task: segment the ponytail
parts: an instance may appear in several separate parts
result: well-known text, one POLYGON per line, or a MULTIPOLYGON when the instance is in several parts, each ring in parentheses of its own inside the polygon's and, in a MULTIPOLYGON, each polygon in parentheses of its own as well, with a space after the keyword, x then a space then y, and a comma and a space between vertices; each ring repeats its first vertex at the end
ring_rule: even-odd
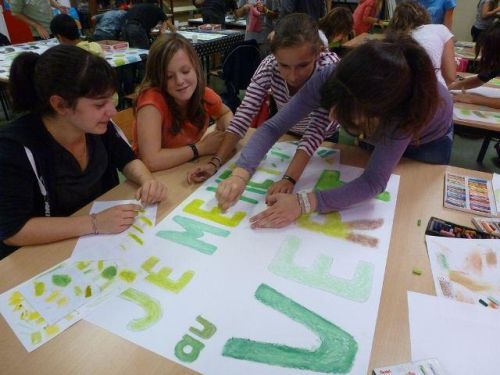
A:
POLYGON ((31 52, 23 52, 16 57, 11 66, 9 79, 8 88, 12 101, 12 107, 13 111, 18 112, 33 111, 38 101, 36 91, 34 85, 34 76, 35 66, 40 57, 38 54, 31 52))

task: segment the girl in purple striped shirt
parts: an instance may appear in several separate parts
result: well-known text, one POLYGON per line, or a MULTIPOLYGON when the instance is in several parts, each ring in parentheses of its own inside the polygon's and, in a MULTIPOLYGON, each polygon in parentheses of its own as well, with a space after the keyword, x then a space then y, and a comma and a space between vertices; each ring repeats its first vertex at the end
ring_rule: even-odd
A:
MULTIPOLYGON (((317 24, 308 16, 304 14, 291 14, 283 18, 276 27, 275 34, 271 43, 271 50, 273 54, 264 59, 255 73, 250 84, 247 89, 246 94, 227 130, 222 144, 216 154, 208 163, 195 168, 188 173, 188 182, 201 182, 212 176, 231 155, 234 148, 240 139, 244 137, 270 91, 279 111, 285 106, 314 73, 322 70, 326 67, 339 61, 336 54, 328 52, 322 52, 322 44, 319 37, 317 24)), ((327 110, 323 108, 318 108, 311 111, 290 130, 296 134, 302 136, 295 155, 282 179, 269 188, 268 194, 281 193, 292 193, 294 182, 299 179, 309 160, 324 139, 332 137, 337 131, 337 124, 331 124, 327 110)))

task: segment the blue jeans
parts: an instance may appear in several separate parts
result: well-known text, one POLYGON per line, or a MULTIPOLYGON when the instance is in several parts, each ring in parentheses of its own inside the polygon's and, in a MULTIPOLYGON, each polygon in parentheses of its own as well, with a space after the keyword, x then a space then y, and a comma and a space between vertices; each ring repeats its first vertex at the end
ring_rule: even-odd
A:
POLYGON ((434 164, 449 164, 453 141, 453 123, 446 135, 429 143, 411 146, 413 145, 408 146, 403 156, 408 158, 427 163, 434 164))
MULTIPOLYGON (((403 155, 403 157, 431 164, 449 164, 453 141, 453 133, 454 129, 453 124, 451 124, 447 133, 440 138, 425 144, 413 145, 408 146, 403 155)), ((361 140, 358 145, 363 149, 373 152, 374 146, 361 140)))

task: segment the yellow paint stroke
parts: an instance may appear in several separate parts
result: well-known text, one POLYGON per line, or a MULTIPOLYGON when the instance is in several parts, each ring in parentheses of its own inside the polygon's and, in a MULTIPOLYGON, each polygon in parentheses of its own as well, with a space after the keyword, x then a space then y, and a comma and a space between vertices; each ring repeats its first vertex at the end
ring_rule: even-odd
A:
POLYGON ((85 298, 88 298, 92 296, 92 290, 90 285, 86 287, 85 292, 85 298))
POLYGON ((45 289, 45 284, 42 282, 35 282, 34 284, 34 288, 35 296, 39 297, 40 296, 44 293, 45 289))
POLYGON ((104 266, 104 262, 103 260, 99 260, 98 263, 98 270, 101 271, 103 270, 104 266))
POLYGON ((59 295, 59 291, 54 291, 44 300, 49 303, 51 302, 54 302, 56 300, 59 295))
POLYGON ((33 311, 35 312, 30 312, 28 315, 28 320, 31 321, 39 320, 41 317, 40 313, 37 311, 33 311))
POLYGON ((269 168, 261 167, 257 167, 257 171, 261 171, 272 175, 277 175, 277 176, 281 175, 281 172, 277 170, 269 168))
POLYGON ((60 330, 57 324, 53 324, 55 325, 47 325, 49 326, 45 327, 45 332, 46 330, 47 335, 51 336, 57 334, 60 330))
POLYGON ((141 229, 143 228, 141 228, 135 224, 132 224, 132 228, 141 233, 142 234, 145 232, 141 229))
POLYGON ((74 289, 74 294, 77 296, 83 295, 81 294, 83 293, 81 288, 79 286, 75 286, 74 289))
POLYGON ((128 236, 131 238, 140 245, 142 246, 144 243, 144 242, 141 238, 136 235, 132 233, 128 233, 128 236))
POLYGON ((144 216, 140 216, 139 219, 140 220, 142 221, 147 225, 151 227, 155 224, 148 218, 144 216))
POLYGON ((19 291, 15 291, 10 295, 8 304, 13 307, 13 311, 16 311, 22 308, 22 304, 24 301, 24 297, 19 291))
POLYGON ((136 277, 136 273, 134 271, 128 270, 123 270, 119 273, 119 277, 124 281, 128 283, 130 283, 134 281, 136 277))
POLYGON ((156 257, 152 256, 142 263, 141 268, 143 269, 147 272, 151 272, 152 270, 155 266, 157 264, 160 262, 160 259, 156 257))
POLYGON ((57 305, 60 307, 66 306, 68 303, 68 298, 64 296, 64 297, 60 299, 57 301, 57 305))
POLYGON ((91 261, 78 261, 77 263, 76 261, 76 266, 79 270, 83 270, 89 266, 90 262, 91 261))

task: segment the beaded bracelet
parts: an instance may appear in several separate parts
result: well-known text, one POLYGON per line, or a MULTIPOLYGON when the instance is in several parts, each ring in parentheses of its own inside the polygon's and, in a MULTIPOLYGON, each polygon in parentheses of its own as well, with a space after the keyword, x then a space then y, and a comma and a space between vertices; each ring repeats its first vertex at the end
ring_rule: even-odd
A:
POLYGON ((91 220, 92 230, 95 235, 99 234, 97 227, 96 216, 95 212, 94 214, 93 212, 91 215, 90 213, 91 220))
POLYGON ((304 211, 303 213, 307 214, 311 212, 311 206, 308 195, 308 192, 304 191, 298 193, 302 201, 304 207, 304 211))

